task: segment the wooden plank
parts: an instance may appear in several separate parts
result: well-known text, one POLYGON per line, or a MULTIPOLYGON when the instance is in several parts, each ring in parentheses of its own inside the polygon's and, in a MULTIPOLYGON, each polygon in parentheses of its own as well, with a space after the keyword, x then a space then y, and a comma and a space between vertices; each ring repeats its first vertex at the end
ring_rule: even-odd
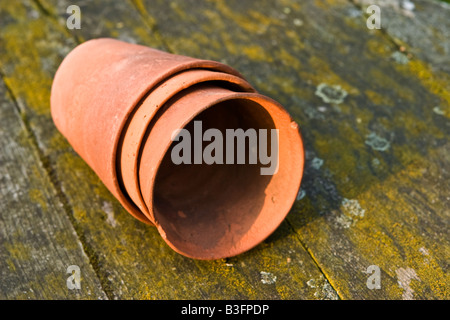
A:
POLYGON ((105 299, 106 296, 74 230, 61 202, 39 157, 38 151, 18 113, 15 104, 8 95, 4 83, 0 79, 0 230, 0 299, 105 299), (67 279, 71 276, 67 272, 67 268, 73 264, 80 268, 81 289, 68 290, 67 279))
POLYGON ((7 84, 15 94, 22 111, 35 135, 42 153, 51 171, 53 179, 60 190, 76 230, 109 298, 165 298, 214 299, 226 298, 287 299, 323 298, 332 299, 338 297, 300 242, 289 224, 284 223, 274 235, 254 250, 233 259, 213 261, 195 261, 175 253, 165 244, 155 229, 139 222, 125 212, 88 167, 73 151, 66 141, 54 128, 49 113, 49 94, 51 78, 63 56, 75 45, 74 38, 84 39, 100 36, 117 36, 118 28, 123 29, 138 42, 157 47, 164 47, 164 43, 159 42, 151 20, 145 25, 136 18, 137 11, 125 3, 102 2, 93 9, 88 3, 81 4, 83 21, 81 31, 69 31, 65 28, 64 13, 64 5, 57 6, 50 1, 40 2, 40 8, 33 3, 24 1, 10 4, 1 10, 2 27, 0 31, 0 66, 7 84), (109 16, 98 12, 103 6, 115 13, 111 19, 121 18, 111 22, 109 16), (100 16, 103 28, 94 28, 95 22, 100 16), (148 37, 141 31, 143 26, 148 29, 148 37))
MULTIPOLYGON (((385 32, 367 29, 364 13, 348 1, 259 1, 256 7, 253 2, 237 1, 218 2, 170 1, 144 1, 159 30, 172 52, 224 61, 241 70, 257 89, 283 103, 300 124, 307 150, 307 165, 302 189, 305 195, 287 218, 340 297, 350 299, 448 299, 448 278, 449 243, 447 234, 449 214, 449 121, 449 74, 434 72, 432 66, 414 56, 405 64, 391 57, 400 48, 385 32), (381 289, 369 289, 367 268, 376 264, 381 270, 381 289)), ((438 43, 441 35, 437 30, 437 35, 429 39, 434 43, 438 43)), ((416 22, 427 28, 427 20, 416 22)))
POLYGON ((122 1, 119 3, 113 3, 103 0, 93 2, 85 1, 74 1, 64 0, 60 1, 50 0, 41 0, 39 3, 43 10, 50 18, 55 19, 60 26, 64 27, 70 14, 67 11, 69 6, 76 5, 80 8, 81 14, 81 29, 65 29, 69 34, 80 42, 94 38, 109 37, 132 43, 144 43, 149 46, 162 50, 167 50, 164 41, 160 37, 157 31, 153 29, 153 22, 150 17, 147 24, 142 21, 140 14, 129 1, 122 1))
MULTIPOLYGON (((402 3, 402 1, 364 0, 355 0, 355 3, 360 6, 362 11, 366 13, 368 5, 375 5, 379 6, 381 14, 381 27, 393 40, 397 44, 404 47, 406 59, 409 54, 416 56, 422 60, 431 64, 433 71, 437 71, 441 70, 450 74, 450 21, 449 16, 450 8, 450 4, 442 1, 428 0, 416 0, 402 3)), ((392 57, 401 62, 405 60, 399 53, 392 57)))

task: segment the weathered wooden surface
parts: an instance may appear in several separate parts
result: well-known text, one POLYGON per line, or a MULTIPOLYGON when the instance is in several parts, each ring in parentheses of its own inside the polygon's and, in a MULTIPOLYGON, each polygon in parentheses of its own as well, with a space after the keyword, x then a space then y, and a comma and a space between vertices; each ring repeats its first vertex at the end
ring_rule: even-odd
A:
POLYGON ((1 181, 0 194, 0 299, 45 299, 49 297, 60 299, 68 298, 99 299, 106 298, 97 276, 92 268, 72 225, 64 211, 57 192, 52 185, 31 137, 4 85, 0 80, 0 177, 1 181), (66 269, 73 264, 83 269, 83 290, 68 291, 66 284, 69 275, 66 269))
POLYGON ((0 71, 3 81, 13 96, 2 99, 1 153, 0 298, 101 298, 120 299, 159 298, 368 299, 449 299, 448 265, 450 250, 448 234, 450 162, 450 98, 448 5, 432 0, 416 1, 412 12, 386 1, 375 1, 382 9, 382 30, 367 30, 366 1, 257 1, 183 1, 81 2, 82 30, 66 29, 66 8, 77 1, 39 1, 1 2, 0 7, 0 71), (127 214, 54 127, 49 113, 49 96, 52 77, 63 57, 79 42, 102 35, 147 45, 175 53, 223 61, 238 69, 261 92, 281 102, 300 124, 307 151, 306 172, 298 200, 285 222, 268 240, 250 252, 231 259, 215 261, 197 261, 182 257, 167 247, 155 229, 144 225, 127 214), (82 269, 82 289, 76 293, 66 288, 65 261, 75 261, 82 269), (381 289, 370 290, 366 285, 370 264, 381 267, 381 289), (9 190, 21 190, 20 203, 8 200, 9 190), (40 260, 49 246, 46 265, 40 260), (44 217, 45 225, 29 223, 44 217), (47 279, 48 288, 42 282, 29 279, 47 279))

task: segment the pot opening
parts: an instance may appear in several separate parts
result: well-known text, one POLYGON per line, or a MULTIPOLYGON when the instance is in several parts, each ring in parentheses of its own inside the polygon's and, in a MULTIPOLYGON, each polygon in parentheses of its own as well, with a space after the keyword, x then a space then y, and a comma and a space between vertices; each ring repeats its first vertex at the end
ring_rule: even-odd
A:
POLYGON ((238 139, 234 139, 234 160, 226 155, 232 150, 228 143, 231 136, 226 129, 242 129, 246 132, 252 131, 256 133, 257 141, 261 138, 259 129, 267 129, 267 155, 271 155, 271 130, 276 128, 269 113, 258 103, 245 99, 235 99, 219 103, 203 111, 185 127, 190 136, 190 149, 184 148, 181 153, 180 143, 185 142, 184 137, 178 141, 174 141, 165 155, 157 173, 154 189, 153 205, 155 217, 170 243, 176 249, 190 256, 207 259, 224 257, 237 254, 254 246, 263 239, 258 232, 262 223, 273 223, 273 218, 276 214, 271 206, 270 212, 263 212, 263 205, 267 198, 266 189, 273 176, 261 174, 261 167, 267 167, 259 162, 260 147, 258 143, 250 143, 251 138, 245 138, 245 164, 238 164, 238 139), (206 147, 216 141, 215 137, 203 142, 205 132, 213 128, 222 135, 222 148, 217 148, 211 152, 206 152, 206 147), (174 156, 184 155, 186 151, 191 154, 190 162, 183 156, 184 162, 180 164, 174 164, 174 156), (252 147, 258 156, 256 165, 251 163, 249 152, 252 147), (206 164, 208 155, 215 156, 215 164, 206 164), (196 154, 198 163, 200 153, 201 164, 194 164, 196 154), (199 142, 202 147, 198 153, 199 142), (223 164, 219 163, 221 157, 223 164), (257 218, 259 222, 255 225, 257 218))

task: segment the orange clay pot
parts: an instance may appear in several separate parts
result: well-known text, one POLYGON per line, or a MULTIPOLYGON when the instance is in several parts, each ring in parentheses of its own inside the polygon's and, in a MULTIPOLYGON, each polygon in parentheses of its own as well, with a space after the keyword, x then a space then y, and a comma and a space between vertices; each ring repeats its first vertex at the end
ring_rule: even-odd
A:
POLYGON ((55 76, 51 94, 51 109, 54 122, 76 151, 90 166, 129 213, 142 222, 155 225, 165 241, 176 251, 186 256, 199 259, 215 259, 233 256, 250 249, 262 241, 274 231, 286 216, 295 200, 302 176, 304 159, 302 143, 297 125, 277 102, 257 93, 237 71, 221 63, 171 54, 146 47, 109 39, 89 40, 77 47, 64 59, 55 76), (278 129, 278 171, 272 176, 261 175, 259 166, 248 164, 174 164, 171 160, 172 133, 184 127, 192 132, 193 120, 201 120, 205 128, 216 128, 222 131, 235 128, 278 129))

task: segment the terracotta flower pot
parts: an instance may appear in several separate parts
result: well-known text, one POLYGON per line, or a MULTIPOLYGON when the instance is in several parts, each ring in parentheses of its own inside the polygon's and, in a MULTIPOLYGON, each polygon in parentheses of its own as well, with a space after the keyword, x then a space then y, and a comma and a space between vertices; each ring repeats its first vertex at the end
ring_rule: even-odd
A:
POLYGON ((239 254, 257 245, 275 230, 289 212, 298 191, 303 171, 303 148, 297 125, 277 102, 257 93, 237 71, 221 63, 176 55, 111 39, 89 40, 75 49, 64 59, 55 76, 51 94, 51 111, 55 124, 77 152, 91 167, 128 212, 141 221, 155 225, 166 242, 176 251, 189 257, 200 259, 217 259, 239 254), (197 119, 207 128, 215 128, 225 133, 227 129, 278 129, 278 171, 272 175, 261 175, 259 164, 174 164, 171 158, 174 131, 184 128, 195 134, 194 123, 197 119))

